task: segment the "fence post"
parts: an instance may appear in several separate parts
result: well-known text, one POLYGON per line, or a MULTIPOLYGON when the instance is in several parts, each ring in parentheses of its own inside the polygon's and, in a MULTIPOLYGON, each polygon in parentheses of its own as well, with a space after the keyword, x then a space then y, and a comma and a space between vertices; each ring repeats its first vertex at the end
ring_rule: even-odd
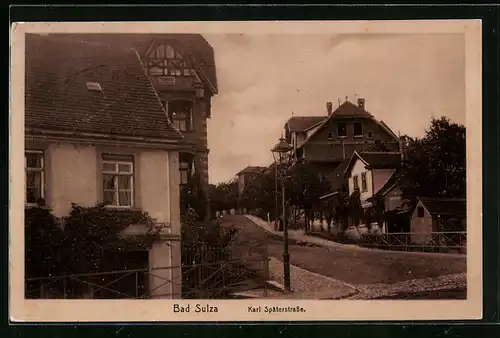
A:
POLYGON ((267 286, 269 279, 269 262, 270 258, 267 256, 266 256, 264 261, 263 259, 264 267, 264 296, 267 297, 268 297, 268 284, 267 286))
POLYGON ((135 297, 136 299, 139 298, 139 278, 137 270, 135 273, 135 297))

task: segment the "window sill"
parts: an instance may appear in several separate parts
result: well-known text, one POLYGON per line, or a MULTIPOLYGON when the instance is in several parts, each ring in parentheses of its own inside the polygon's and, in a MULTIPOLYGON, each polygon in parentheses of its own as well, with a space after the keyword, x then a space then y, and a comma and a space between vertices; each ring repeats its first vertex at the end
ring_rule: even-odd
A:
POLYGON ((47 206, 42 206, 35 203, 25 203, 25 209, 30 209, 37 208, 42 209, 49 210, 51 209, 47 206))
POLYGON ((363 135, 354 135, 353 138, 358 138, 356 139, 362 138, 365 136, 363 135))
POLYGON ((347 136, 337 136, 338 139, 347 139, 347 136))
POLYGON ((126 206, 117 206, 109 205, 104 207, 105 209, 115 211, 141 211, 141 209, 137 208, 138 207, 126 206))

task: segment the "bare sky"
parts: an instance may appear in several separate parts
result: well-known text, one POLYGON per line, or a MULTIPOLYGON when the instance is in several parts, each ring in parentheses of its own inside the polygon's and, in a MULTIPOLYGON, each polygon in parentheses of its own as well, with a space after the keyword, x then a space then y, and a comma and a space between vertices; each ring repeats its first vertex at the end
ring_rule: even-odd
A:
POLYGON ((431 117, 448 116, 455 122, 465 123, 465 41, 463 34, 414 34, 314 35, 204 35, 215 51, 219 89, 219 94, 212 100, 212 114, 208 127, 210 182, 217 183, 230 180, 240 170, 249 165, 269 165, 272 161, 271 149, 281 135, 285 122, 293 113, 297 116, 326 114, 325 103, 331 100, 336 108, 339 99, 343 102, 347 96, 352 102, 356 102, 356 96, 365 98, 367 110, 388 124, 394 131, 413 136, 422 136, 429 123, 431 117))

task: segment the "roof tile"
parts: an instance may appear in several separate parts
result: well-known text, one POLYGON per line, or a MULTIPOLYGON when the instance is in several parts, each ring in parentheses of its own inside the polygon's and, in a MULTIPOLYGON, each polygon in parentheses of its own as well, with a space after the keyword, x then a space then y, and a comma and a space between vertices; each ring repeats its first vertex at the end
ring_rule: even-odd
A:
POLYGON ((217 94, 218 87, 214 51, 212 47, 201 34, 147 34, 133 33, 127 34, 105 33, 57 33, 50 35, 55 36, 59 39, 67 41, 73 41, 98 43, 113 46, 137 50, 140 53, 150 38, 167 39, 171 39, 179 41, 190 53, 201 68, 217 94))
POLYGON ((115 135, 179 140, 183 137, 175 130, 168 120, 154 88, 145 74, 137 54, 134 50, 79 42, 60 41, 55 37, 32 34, 26 35, 25 108, 25 123, 27 128, 32 128, 65 131, 101 133, 115 135), (100 84, 103 92, 87 90, 85 82, 95 82, 100 84))
POLYGON ((466 215, 466 199, 450 198, 432 198, 418 197, 418 198, 429 212, 432 215, 462 216, 466 215))
POLYGON ((295 116, 290 118, 287 122, 290 132, 302 132, 311 127, 317 124, 318 124, 326 119, 326 116, 295 116))

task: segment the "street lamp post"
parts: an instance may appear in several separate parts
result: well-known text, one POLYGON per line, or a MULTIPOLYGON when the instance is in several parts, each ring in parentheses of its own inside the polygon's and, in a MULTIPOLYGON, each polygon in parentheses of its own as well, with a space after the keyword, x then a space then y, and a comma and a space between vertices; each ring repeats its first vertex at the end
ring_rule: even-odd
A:
POLYGON ((288 225, 286 219, 285 185, 288 168, 292 161, 292 153, 293 147, 282 137, 272 150, 273 155, 281 181, 282 205, 282 218, 283 224, 284 246, 283 258, 284 272, 284 288, 285 292, 291 292, 290 273, 290 257, 288 245, 288 225))

